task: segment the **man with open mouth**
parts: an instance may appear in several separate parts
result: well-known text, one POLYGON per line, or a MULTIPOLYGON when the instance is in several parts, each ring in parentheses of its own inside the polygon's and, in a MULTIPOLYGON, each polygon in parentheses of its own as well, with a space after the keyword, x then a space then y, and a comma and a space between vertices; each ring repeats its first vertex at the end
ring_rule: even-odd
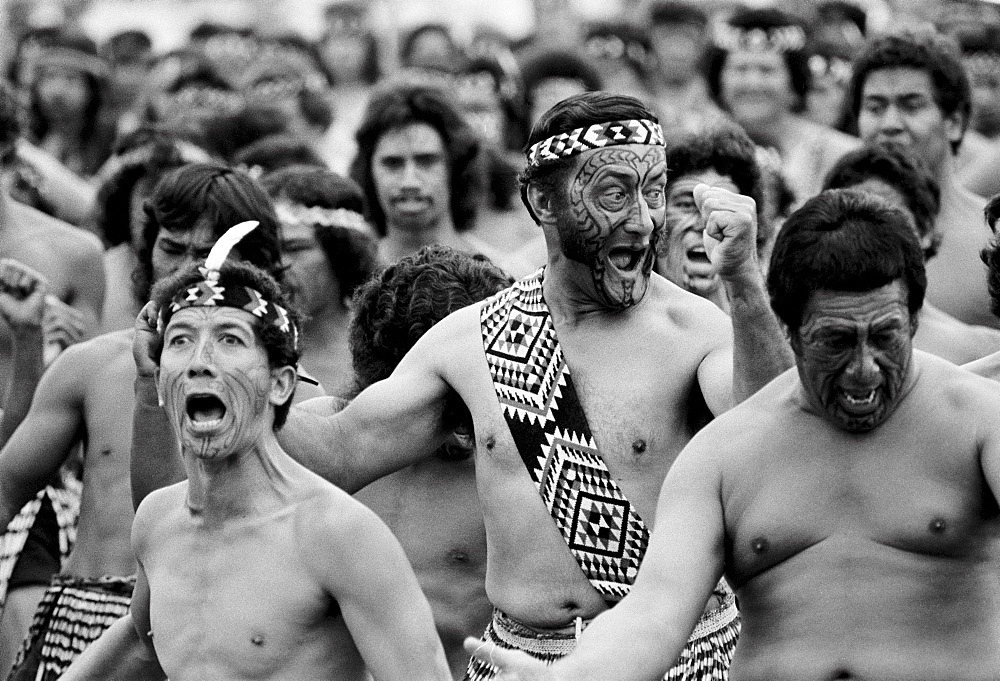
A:
POLYGON ((299 355, 298 314, 290 308, 278 284, 268 274, 242 262, 224 262, 227 249, 213 250, 203 266, 191 265, 155 287, 152 295, 158 309, 157 388, 183 457, 188 480, 150 493, 138 507, 131 537, 139 569, 130 610, 62 678, 279 679, 320 679, 361 681, 367 678, 449 680, 448 667, 428 603, 398 541, 372 511, 290 458, 274 437, 287 417, 295 388, 299 355), (131 658, 125 653, 139 649, 145 653, 131 658))
POLYGON ((874 679, 976 681, 995 678, 1000 665, 998 591, 1000 580, 1000 425, 1000 390, 995 383, 912 347, 925 288, 924 257, 908 216, 882 198, 856 190, 829 190, 812 199, 789 217, 777 239, 767 281, 774 309, 788 328, 797 366, 706 427, 681 453, 664 481, 650 547, 630 595, 587 629, 573 654, 547 668, 526 655, 486 645, 470 646, 471 652, 504 668, 503 681, 603 681, 651 679, 667 670, 698 620, 702 601, 723 573, 738 595, 744 626, 728 677, 734 681, 814 681, 874 679))
MULTIPOLYGON (((658 489, 677 454, 692 437, 704 412, 722 413, 744 399, 792 364, 791 351, 768 304, 755 246, 755 201, 720 188, 697 187, 693 194, 706 219, 711 255, 734 303, 732 317, 652 272, 656 245, 664 220, 666 168, 662 131, 653 114, 635 98, 596 92, 569 97, 545 113, 530 134, 521 198, 546 238, 548 265, 486 301, 457 310, 425 332, 387 378, 366 388, 341 412, 325 416, 294 408, 278 439, 288 453, 344 490, 353 491, 384 475, 431 457, 462 423, 454 416, 467 411, 472 423, 476 478, 487 536, 486 591, 495 611, 485 637, 506 640, 549 661, 571 650, 580 631, 599 613, 614 606, 629 590, 646 549, 658 489)), ((740 628, 733 595, 724 582, 699 605, 708 614, 669 677, 724 675, 740 628)), ((466 673, 474 681, 492 678, 496 670, 477 661, 466 673)), ((148 419, 135 422, 137 440, 152 427, 148 419)))

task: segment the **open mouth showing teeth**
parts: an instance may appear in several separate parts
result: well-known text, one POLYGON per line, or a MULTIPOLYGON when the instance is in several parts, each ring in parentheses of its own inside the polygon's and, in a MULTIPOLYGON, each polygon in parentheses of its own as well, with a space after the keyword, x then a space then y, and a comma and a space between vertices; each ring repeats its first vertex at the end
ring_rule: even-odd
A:
POLYGON ((214 425, 220 422, 226 413, 226 408, 222 401, 217 397, 210 395, 193 395, 188 398, 186 406, 186 412, 189 419, 194 423, 200 425, 214 425))
POLYGON ((704 248, 695 248, 687 251, 686 254, 688 260, 696 264, 711 265, 710 261, 704 248))
POLYGON ((644 251, 624 248, 615 248, 609 252, 608 257, 611 262, 617 269, 626 271, 634 269, 640 262, 644 251))
POLYGON ((866 395, 860 397, 852 395, 846 392, 842 393, 848 404, 858 407, 864 407, 871 406, 875 401, 877 390, 874 389, 866 395))

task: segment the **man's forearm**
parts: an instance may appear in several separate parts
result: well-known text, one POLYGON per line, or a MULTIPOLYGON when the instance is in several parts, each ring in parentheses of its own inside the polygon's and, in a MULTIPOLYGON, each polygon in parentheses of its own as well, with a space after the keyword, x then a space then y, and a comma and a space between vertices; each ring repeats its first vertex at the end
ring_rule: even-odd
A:
POLYGON ((43 371, 43 339, 41 327, 22 332, 14 336, 12 354, 12 371, 5 395, 3 414, 0 424, 0 448, 4 445, 28 413, 34 391, 37 386, 43 371))
POLYGON ((141 639, 129 614, 117 621, 80 655, 60 678, 60 681, 132 681, 139 679, 146 681, 167 678, 155 656, 141 639))
POLYGON ((131 459, 131 482, 134 508, 138 508, 142 500, 151 492, 186 479, 186 473, 173 431, 163 408, 159 406, 154 377, 138 376, 135 382, 135 407, 133 421, 131 459))
MULTIPOLYGON (((298 408, 290 409, 286 423, 276 434, 280 445, 294 459, 314 472, 345 491, 352 494, 366 485, 369 481, 356 479, 349 465, 330 448, 324 445, 323 438, 317 437, 316 433, 329 427, 327 417, 298 408)), ((338 451, 345 451, 342 446, 338 451)))
POLYGON ((736 403, 742 402, 781 373, 794 365, 794 356, 779 322, 771 309, 763 279, 755 270, 744 275, 725 280, 725 284, 730 303, 733 332, 733 395, 736 403))

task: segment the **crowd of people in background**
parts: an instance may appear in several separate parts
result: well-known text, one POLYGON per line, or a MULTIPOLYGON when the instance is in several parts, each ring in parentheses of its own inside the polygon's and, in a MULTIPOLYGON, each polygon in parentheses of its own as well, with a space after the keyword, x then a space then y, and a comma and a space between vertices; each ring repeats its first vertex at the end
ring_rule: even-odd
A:
POLYGON ((1000 5, 985 0, 740 2, 635 0, 602 20, 584 18, 568 0, 536 0, 534 32, 516 39, 489 25, 465 35, 444 21, 385 36, 365 0, 327 3, 318 40, 274 27, 203 21, 183 46, 163 52, 140 26, 97 41, 76 22, 15 26, 0 103, 0 679, 173 678, 494 679, 727 678, 731 662, 744 679, 881 678, 988 679, 1000 663, 1000 590, 1000 440, 983 409, 1000 405, 1000 151, 1000 5), (830 527, 872 525, 877 543, 942 563, 936 570, 849 546, 803 560, 830 527), (619 503, 626 508, 600 550, 545 516, 599 514, 619 503), (551 473, 560 459, 577 479, 570 512, 551 473), (828 461, 796 464, 794 447, 852 460, 841 476, 828 461), (617 575, 596 556, 636 550, 638 557, 617 575), (873 472, 855 459, 877 447, 895 463, 873 472), (205 444, 216 426, 237 433, 218 452, 205 444), (947 440, 940 466, 911 453, 947 440), (835 617, 824 639, 809 600, 835 617), (870 584, 928 604, 903 608, 870 584), (257 452, 254 467, 216 465, 257 452), (223 556, 204 547, 213 535, 233 551, 223 556), (823 424, 791 414, 803 403, 823 424), (886 619, 855 613, 876 603, 886 619), (267 509, 258 527, 238 523, 267 509), (829 590, 868 594, 839 600, 829 590))

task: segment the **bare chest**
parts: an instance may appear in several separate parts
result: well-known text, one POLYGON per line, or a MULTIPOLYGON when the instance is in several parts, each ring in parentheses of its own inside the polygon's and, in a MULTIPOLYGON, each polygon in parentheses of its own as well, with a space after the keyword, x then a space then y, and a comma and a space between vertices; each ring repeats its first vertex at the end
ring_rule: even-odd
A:
MULTIPOLYGON (((978 458, 972 443, 945 444, 938 441, 899 440, 882 442, 852 453, 844 444, 818 439, 803 440, 798 451, 790 455, 754 458, 746 466, 731 473, 730 481, 739 480, 740 491, 724 496, 728 543, 728 561, 738 584, 812 548, 861 541, 909 554, 975 561, 997 547, 1000 536, 1000 517, 978 465, 978 458)), ((851 565, 850 556, 844 553, 844 566, 851 565)))

